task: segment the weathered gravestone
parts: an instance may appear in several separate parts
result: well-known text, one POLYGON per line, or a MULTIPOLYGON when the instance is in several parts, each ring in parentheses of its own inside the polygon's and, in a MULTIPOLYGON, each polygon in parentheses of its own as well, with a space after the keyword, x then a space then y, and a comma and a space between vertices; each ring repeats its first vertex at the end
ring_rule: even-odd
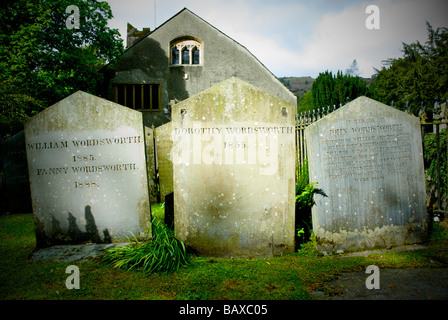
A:
POLYGON ((0 163, 2 175, 0 175, 1 194, 0 209, 0 213, 27 213, 31 212, 31 201, 26 154, 24 132, 21 131, 0 144, 0 163))
POLYGON ((158 192, 157 188, 156 167, 155 145, 154 142, 154 129, 144 126, 145 138, 146 162, 148 185, 148 190, 151 203, 157 203, 158 192))
POLYGON ((157 159, 158 176, 159 180, 160 198, 160 202, 165 202, 165 198, 169 193, 173 192, 173 166, 171 158, 172 142, 171 138, 172 128, 172 122, 170 122, 156 128, 155 129, 155 136, 157 159))
POLYGON ((316 236, 318 248, 324 252, 330 253, 354 251, 416 243, 424 241, 427 235, 427 217, 425 203, 425 182, 420 124, 418 118, 368 98, 361 97, 307 127, 305 131, 309 158, 310 179, 318 184, 329 197, 316 197, 316 205, 312 208, 313 229, 316 236))
POLYGON ((145 238, 149 225, 150 207, 146 172, 144 134, 141 113, 83 92, 78 91, 31 118, 25 124, 25 134, 31 193, 35 222, 37 245, 41 247, 56 244, 71 244, 89 242, 110 242, 121 241, 132 232, 139 238, 145 238))
POLYGON ((172 112, 173 146, 172 152, 174 179, 174 221, 176 235, 200 254, 205 256, 264 257, 294 251, 294 233, 295 159, 294 124, 295 106, 279 98, 236 78, 231 78, 223 82, 175 105, 172 112))

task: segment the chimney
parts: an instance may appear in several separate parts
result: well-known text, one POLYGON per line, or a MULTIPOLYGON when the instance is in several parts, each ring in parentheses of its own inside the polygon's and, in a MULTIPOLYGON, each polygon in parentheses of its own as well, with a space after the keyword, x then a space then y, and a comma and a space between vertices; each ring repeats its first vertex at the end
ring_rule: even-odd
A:
POLYGON ((141 31, 138 30, 129 23, 127 23, 127 38, 126 49, 128 48, 142 39, 151 33, 150 28, 145 28, 141 31))

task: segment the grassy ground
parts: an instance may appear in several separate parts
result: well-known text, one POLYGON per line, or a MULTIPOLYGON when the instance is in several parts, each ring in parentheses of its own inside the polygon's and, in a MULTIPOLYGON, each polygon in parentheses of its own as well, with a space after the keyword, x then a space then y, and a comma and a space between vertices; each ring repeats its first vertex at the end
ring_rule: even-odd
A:
MULTIPOLYGON (((107 267, 97 259, 84 262, 68 263, 33 261, 30 256, 35 248, 35 238, 32 214, 14 214, 0 217, 0 299, 53 299, 110 299, 197 300, 208 299, 219 300, 223 299, 268 300, 312 299, 309 293, 313 290, 326 290, 325 282, 335 279, 344 272, 363 271, 369 265, 374 264, 381 268, 386 267, 396 268, 433 267, 448 266, 448 237, 437 224, 431 241, 426 249, 406 252, 392 252, 372 254, 367 256, 346 258, 318 256, 310 245, 301 252, 268 259, 222 259, 198 257, 192 257, 189 265, 170 275, 156 274, 145 277, 139 271, 128 272, 107 267), (68 290, 64 284, 68 276, 64 271, 69 264, 76 264, 80 270, 80 290, 68 290)), ((154 208, 158 211, 162 212, 163 208, 154 208)))

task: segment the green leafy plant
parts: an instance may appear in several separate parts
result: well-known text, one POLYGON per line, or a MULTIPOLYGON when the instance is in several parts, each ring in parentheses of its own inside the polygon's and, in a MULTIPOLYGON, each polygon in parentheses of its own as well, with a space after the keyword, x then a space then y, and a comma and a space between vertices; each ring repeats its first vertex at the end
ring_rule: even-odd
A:
POLYGON ((303 209, 310 208, 315 204, 314 197, 315 194, 318 194, 327 197, 327 196, 323 190, 315 187, 315 186, 319 183, 316 182, 308 184, 301 191, 301 193, 296 195, 295 200, 299 210, 303 209))
POLYGON ((176 271, 184 265, 188 264, 188 259, 185 246, 183 242, 175 237, 174 232, 165 226, 167 225, 155 218, 152 221, 152 238, 144 242, 139 242, 133 234, 133 239, 135 242, 126 246, 121 246, 108 249, 101 259, 109 265, 126 270, 141 269, 145 274, 156 273, 171 273, 176 271))
POLYGON ((315 203, 314 199, 314 195, 317 194, 327 197, 327 196, 323 190, 316 187, 317 182, 310 183, 309 176, 308 163, 306 159, 303 164, 298 169, 298 174, 296 188, 296 195, 295 199, 296 205, 296 211, 311 208, 315 203))
POLYGON ((161 221, 165 220, 164 219, 165 213, 165 202, 161 203, 153 204, 151 206, 151 212, 153 216, 161 221))
POLYGON ((447 241, 448 241, 448 234, 446 230, 442 227, 440 222, 435 222, 433 225, 432 231, 431 233, 430 240, 434 242, 447 241))
POLYGON ((318 182, 306 184, 304 188, 300 190, 300 193, 296 195, 295 199, 296 203, 296 219, 297 233, 296 242, 302 247, 305 242, 309 239, 312 233, 312 228, 311 207, 315 204, 314 195, 318 194, 326 197, 327 196, 323 190, 315 187, 318 182))
POLYGON ((302 192, 309 183, 309 176, 308 163, 307 159, 305 159, 303 164, 298 167, 297 172, 296 192, 296 196, 302 192))
POLYGON ((297 233, 296 238, 298 243, 300 243, 300 246, 301 248, 306 241, 305 236, 306 235, 305 228, 303 227, 299 228, 297 228, 297 233))
POLYGON ((295 202, 296 204, 296 231, 297 229, 296 243, 300 243, 300 247, 309 239, 312 233, 311 208, 315 204, 314 195, 318 194, 327 197, 326 193, 321 189, 316 187, 317 183, 318 182, 310 183, 309 178, 308 162, 305 160, 304 164, 298 168, 298 174, 297 178, 295 202))
POLYGON ((304 234, 305 233, 304 228, 300 228, 302 229, 298 229, 297 234, 300 238, 301 234, 304 234))
POLYGON ((316 241, 315 236, 313 232, 312 231, 308 241, 301 244, 300 243, 300 247, 298 250, 298 255, 301 256, 310 258, 317 257, 323 254, 316 249, 316 241))

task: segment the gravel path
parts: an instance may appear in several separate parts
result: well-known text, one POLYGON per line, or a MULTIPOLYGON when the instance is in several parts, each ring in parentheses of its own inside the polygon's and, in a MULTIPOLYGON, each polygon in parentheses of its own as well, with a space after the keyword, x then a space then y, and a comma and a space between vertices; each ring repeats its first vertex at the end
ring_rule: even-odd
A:
POLYGON ((330 297, 326 296, 323 292, 317 291, 311 292, 315 297, 323 299, 340 300, 433 300, 448 300, 448 268, 418 268, 414 269, 380 269, 380 289, 366 289, 366 280, 369 275, 364 272, 348 273, 343 275, 338 279, 327 283, 326 286, 336 291, 340 294, 330 297))

